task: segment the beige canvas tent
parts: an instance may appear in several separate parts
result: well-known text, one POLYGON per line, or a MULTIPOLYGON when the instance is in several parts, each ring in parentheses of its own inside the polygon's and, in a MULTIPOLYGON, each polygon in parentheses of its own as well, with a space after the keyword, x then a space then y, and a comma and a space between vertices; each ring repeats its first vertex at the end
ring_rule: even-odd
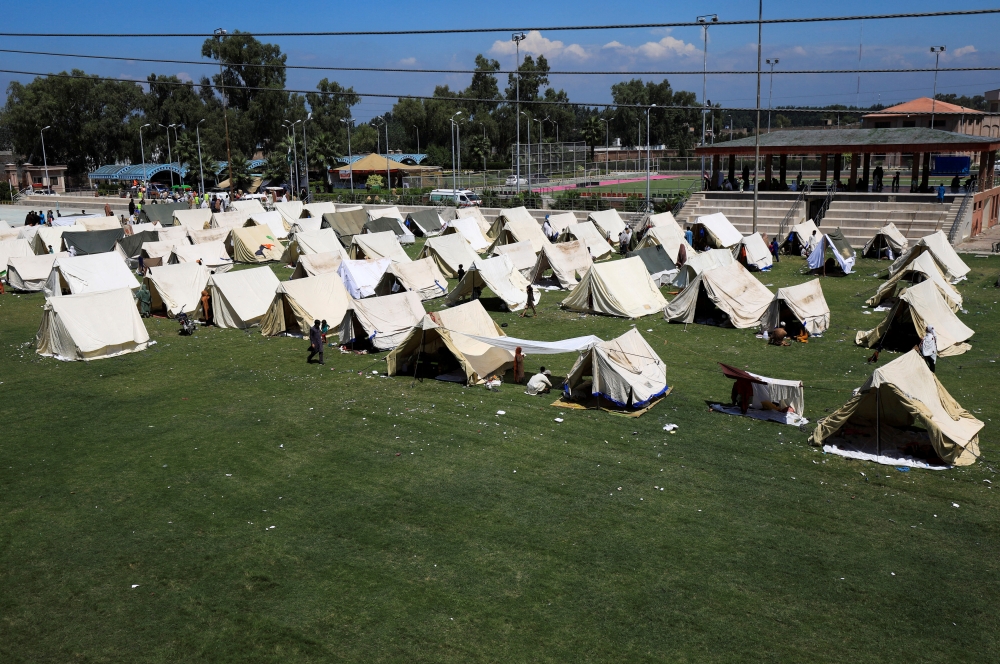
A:
POLYGON ((85 228, 81 226, 55 226, 51 227, 38 227, 34 237, 33 246, 34 254, 41 255, 50 253, 49 248, 52 247, 52 253, 58 253, 65 250, 65 246, 62 239, 63 233, 76 232, 86 232, 85 228))
POLYGON ((163 312, 171 318, 182 312, 191 314, 196 311, 201 297, 201 293, 206 287, 211 274, 208 268, 196 263, 179 263, 175 264, 151 267, 144 278, 144 282, 150 292, 152 313, 163 312))
POLYGON ((925 281, 908 288, 901 293, 897 301, 876 328, 866 331, 857 331, 856 344, 869 348, 876 347, 892 351, 904 351, 916 345, 922 338, 928 325, 934 327, 937 339, 938 355, 944 357, 959 355, 971 349, 970 345, 965 342, 973 336, 974 331, 963 323, 951 309, 933 281, 925 281))
POLYGON ((54 261, 52 269, 44 288, 46 295, 50 297, 72 294, 81 294, 125 288, 134 290, 139 288, 139 283, 121 255, 115 252, 61 257, 54 261))
POLYGON ((870 258, 891 257, 899 257, 907 250, 909 243, 907 239, 897 228, 894 223, 889 222, 878 231, 863 247, 862 256, 870 258))
POLYGON ((307 231, 296 231, 288 245, 282 258, 283 263, 292 264, 304 256, 321 253, 337 253, 343 259, 349 258, 349 254, 344 248, 334 231, 328 227, 319 230, 307 231))
POLYGON ((456 212, 456 219, 465 219, 469 218, 474 219, 479 227, 482 234, 488 239, 492 241, 496 237, 492 233, 492 224, 486 220, 479 207, 474 207, 459 208, 456 212))
POLYGON ((468 385, 480 384, 493 374, 502 375, 513 363, 513 355, 510 351, 492 346, 466 335, 494 338, 506 336, 502 329, 494 322, 478 299, 454 307, 426 314, 421 321, 387 357, 388 375, 401 375, 461 381, 468 385))
POLYGON ((24 292, 38 292, 44 290, 45 285, 52 271, 53 264, 57 258, 68 257, 67 253, 32 255, 21 257, 12 257, 8 259, 6 274, 6 281, 12 290, 24 292))
POLYGON ((548 221, 555 234, 560 235, 570 226, 577 224, 579 221, 575 214, 570 211, 559 213, 554 213, 547 216, 548 221))
POLYGON ((375 292, 377 296, 387 295, 402 291, 411 291, 417 293, 422 300, 426 300, 442 297, 448 294, 448 282, 432 258, 425 258, 405 263, 392 263, 383 275, 376 287, 375 292))
POLYGON ((671 211, 664 211, 666 212, 651 215, 648 217, 646 225, 650 228, 656 228, 665 227, 675 229, 682 234, 683 231, 671 211))
POLYGON ((448 278, 455 278, 460 265, 466 270, 480 257, 472 249, 465 238, 458 234, 452 234, 428 238, 417 258, 432 257, 444 276, 448 278))
POLYGON ((300 233, 307 232, 315 232, 325 228, 330 228, 329 224, 326 223, 323 218, 318 218, 305 217, 295 221, 291 226, 289 231, 290 235, 294 236, 300 233))
POLYGON ((448 223, 448 226, 443 233, 445 235, 455 233, 462 235, 469 243, 473 250, 480 253, 485 252, 490 245, 490 241, 483 235, 476 220, 472 218, 455 219, 448 223))
MULTIPOLYGON (((513 265, 509 258, 501 255, 486 259, 477 259, 448 296, 448 302, 454 304, 466 297, 473 298, 475 290, 488 288, 505 303, 509 311, 517 311, 526 307, 528 281, 513 265)), ((535 290, 535 305, 539 301, 541 293, 535 290)))
POLYGON ((325 252, 300 255, 290 279, 298 279, 330 273, 337 273, 339 267, 345 256, 341 247, 341 251, 325 252))
POLYGON ((264 213, 265 209, 258 199, 245 199, 232 201, 229 206, 232 210, 244 212, 252 216, 260 213, 264 213))
POLYGON ((274 208, 281 216, 286 229, 290 230, 292 225, 302 216, 303 208, 303 203, 300 201, 290 201, 286 202, 278 202, 274 203, 274 208))
POLYGON ((230 239, 231 229, 225 228, 210 228, 201 230, 195 229, 191 229, 187 231, 188 236, 191 240, 190 244, 201 244, 219 242, 231 246, 230 239))
POLYGON ((536 262, 532 267, 529 280, 534 285, 544 287, 556 287, 566 290, 571 290, 577 286, 579 279, 583 278, 593 265, 593 259, 585 244, 580 240, 551 244, 545 247, 539 252, 536 262))
POLYGON ((696 249, 701 250, 708 248, 725 248, 730 249, 738 244, 743 236, 732 224, 724 214, 720 212, 698 217, 691 226, 694 238, 694 245, 696 249))
POLYGON ((33 256, 35 255, 29 242, 22 239, 13 239, 11 240, 4 240, 0 241, 0 275, 6 272, 8 263, 11 258, 33 256))
POLYGON ((98 217, 86 217, 79 220, 78 224, 82 226, 88 231, 113 230, 117 230, 122 228, 122 224, 118 218, 113 216, 102 216, 98 217))
POLYGON ((149 337, 135 303, 132 291, 127 288, 59 297, 47 297, 43 310, 42 320, 36 336, 36 352, 40 355, 66 361, 102 359, 128 353, 145 350, 150 343, 149 337))
POLYGON ((664 316, 669 322, 729 325, 741 329, 757 327, 773 299, 773 294, 739 263, 734 262, 728 265, 707 270, 697 276, 677 295, 664 312, 664 316))
POLYGON ((568 398, 585 400, 598 399, 598 407, 614 407, 627 410, 643 409, 668 393, 670 389, 666 381, 666 370, 664 362, 636 329, 632 328, 618 338, 599 343, 582 352, 567 376, 563 389, 568 398))
POLYGON ((308 204, 302 206, 303 213, 299 216, 307 216, 315 218, 322 218, 324 214, 331 214, 337 212, 335 205, 331 202, 327 201, 308 204))
POLYGON ((681 246, 685 246, 687 259, 691 261, 695 256, 695 251, 686 241, 682 232, 676 224, 665 224, 649 228, 637 246, 637 250, 658 245, 663 247, 672 262, 676 264, 681 246))
POLYGON ((230 239, 234 261, 242 263, 261 263, 281 260, 285 248, 276 237, 269 227, 265 226, 249 226, 233 228, 230 239))
MULTIPOLYGON (((160 265, 168 263, 170 255, 173 253, 174 248, 177 243, 173 241, 159 241, 155 242, 146 242, 142 243, 140 250, 144 266, 160 265)), ((185 246, 190 244, 185 242, 185 246)))
POLYGON ((182 244, 186 245, 191 243, 187 229, 182 226, 173 226, 169 227, 162 227, 157 229, 159 242, 170 242, 174 244, 182 244))
POLYGON ((203 230, 210 227, 213 212, 208 208, 196 208, 185 210, 173 210, 173 218, 176 224, 182 226, 189 230, 203 230))
POLYGON ((349 246, 354 235, 363 233, 364 226, 368 221, 367 215, 363 209, 352 209, 340 211, 335 213, 327 213, 322 217, 323 223, 334 230, 343 244, 349 246))
POLYGON ((238 210, 233 210, 225 212, 213 213, 211 220, 211 228, 225 228, 234 229, 244 227, 248 222, 250 215, 246 212, 238 210))
POLYGON ((801 325, 812 335, 822 335, 829 327, 831 314, 818 278, 804 283, 784 288, 779 288, 761 321, 761 327, 766 330, 775 329, 782 321, 787 324, 785 329, 793 336, 796 332, 796 326, 801 325))
POLYGON ((889 276, 893 276, 922 253, 929 252, 934 258, 945 277, 950 283, 954 284, 966 278, 970 270, 948 241, 947 237, 941 230, 930 235, 923 237, 914 244, 889 267, 889 276))
POLYGON ((933 256, 930 252, 923 252, 892 276, 878 288, 877 293, 866 301, 867 306, 877 306, 886 300, 895 296, 897 291, 923 281, 930 281, 935 284, 952 311, 957 311, 962 308, 963 297, 956 287, 945 278, 933 256))
MULTIPOLYGON (((493 251, 498 245, 511 244, 524 241, 530 242, 535 253, 541 250, 542 246, 550 243, 543 233, 539 224, 532 218, 528 220, 515 219, 505 220, 489 250, 493 251)), ((506 218, 502 214, 494 225, 494 230, 498 223, 506 218)))
POLYGON ((425 313, 420 296, 414 292, 403 292, 391 295, 354 300, 353 307, 344 318, 340 333, 340 344, 370 345, 377 351, 391 350, 404 340, 413 328, 419 324, 425 313))
POLYGON ((503 255, 508 257, 516 270, 526 277, 529 275, 536 262, 536 255, 533 250, 530 242, 525 241, 512 244, 504 245, 500 245, 494 248, 492 254, 496 256, 503 255))
POLYGON ((274 236, 280 240, 286 239, 288 235, 288 230, 285 226, 284 221, 280 213, 276 211, 268 212, 262 210, 250 213, 249 221, 254 223, 259 226, 265 226, 269 228, 274 236))
POLYGON ((939 467, 946 465, 962 466, 974 464, 980 456, 978 435, 984 424, 961 406, 948 392, 916 351, 912 350, 893 361, 875 370, 870 378, 846 404, 818 422, 810 442, 823 448, 825 452, 896 466, 939 467))
POLYGON ((804 256, 806 248, 810 246, 810 242, 817 241, 819 237, 818 229, 812 219, 793 225, 787 237, 783 239, 781 247, 784 252, 790 254, 804 256), (815 231, 815 238, 813 234, 815 231))
POLYGON ((280 282, 269 266, 213 274, 208 282, 208 289, 210 294, 213 321, 219 328, 234 328, 243 329, 258 324, 269 308, 280 282))
POLYGON ((594 264, 571 293, 562 301, 562 306, 570 310, 630 318, 637 318, 658 313, 668 304, 651 278, 642 260, 638 256, 615 261, 594 264))
POLYGON ((774 263, 770 252, 760 233, 754 233, 743 237, 733 250, 735 256, 739 262, 752 271, 769 271, 774 263))
POLYGON ((358 234, 353 237, 349 251, 350 257, 355 260, 388 258, 397 263, 406 263, 412 261, 399 243, 396 235, 391 231, 381 231, 383 232, 358 234))
POLYGON ((171 254, 167 261, 169 264, 186 263, 200 263, 206 267, 212 272, 217 273, 226 272, 232 268, 233 262, 229 256, 228 251, 221 241, 216 241, 190 245, 175 245, 171 254))
POLYGON ((610 238, 610 242, 617 242, 618 237, 627 226, 616 209, 612 208, 605 210, 592 212, 588 214, 588 221, 592 222, 605 239, 610 238))
POLYGON ((284 333, 307 335, 315 320, 326 321, 331 329, 339 329, 348 310, 352 305, 352 301, 338 275, 334 273, 326 273, 321 275, 280 283, 274 295, 273 301, 261 321, 261 333, 265 336, 274 336, 284 333))
POLYGON ((689 255, 687 263, 680 269, 672 282, 677 287, 684 288, 696 277, 704 271, 732 264, 735 260, 730 250, 724 249, 713 249, 705 252, 689 255))
POLYGON ((584 243, 592 257, 596 260, 603 260, 612 256, 614 249, 602 236, 602 235, 591 221, 573 224, 567 227, 560 237, 561 242, 576 240, 584 243))

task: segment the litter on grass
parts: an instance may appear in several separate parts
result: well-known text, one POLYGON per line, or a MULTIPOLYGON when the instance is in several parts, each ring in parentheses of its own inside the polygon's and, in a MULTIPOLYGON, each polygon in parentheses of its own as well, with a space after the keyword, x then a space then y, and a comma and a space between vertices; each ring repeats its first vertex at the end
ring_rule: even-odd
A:
POLYGON ((670 432, 678 428, 677 424, 670 423, 665 425, 664 424, 663 430, 666 431, 670 432))

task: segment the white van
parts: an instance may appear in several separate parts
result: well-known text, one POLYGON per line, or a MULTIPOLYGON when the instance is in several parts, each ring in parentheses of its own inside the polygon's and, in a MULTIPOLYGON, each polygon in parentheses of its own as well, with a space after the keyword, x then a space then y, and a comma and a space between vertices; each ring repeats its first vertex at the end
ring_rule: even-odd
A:
POLYGON ((432 205, 447 202, 452 202, 459 207, 477 207, 481 205, 481 201, 480 197, 470 190, 438 189, 440 190, 433 190, 430 194, 430 202, 432 205))

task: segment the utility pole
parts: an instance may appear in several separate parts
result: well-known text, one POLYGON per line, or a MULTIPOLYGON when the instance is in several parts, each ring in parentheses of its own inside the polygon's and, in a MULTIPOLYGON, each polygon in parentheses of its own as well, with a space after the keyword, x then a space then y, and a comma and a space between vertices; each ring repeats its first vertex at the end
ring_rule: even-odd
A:
POLYGON ((936 86, 940 54, 946 51, 946 46, 938 46, 936 47, 930 47, 930 52, 935 54, 935 67, 934 84, 932 96, 932 113, 931 117, 930 128, 934 128, 935 109, 936 99, 936 86))
POLYGON ((606 151, 605 155, 606 167, 606 176, 609 176, 610 173, 609 168, 609 133, 610 131, 609 122, 614 119, 614 115, 610 118, 606 119, 600 119, 600 121, 604 122, 606 126, 606 151))
POLYGON ((196 132, 198 148, 199 161, 200 181, 201 185, 200 190, 201 195, 204 196, 205 191, 204 184, 204 178, 201 147, 200 142, 200 123, 207 121, 203 119, 196 124, 196 132))
MULTIPOLYGON (((519 121, 520 113, 519 93, 520 71, 519 45, 527 36, 523 33, 516 33, 511 35, 516 47, 516 65, 515 69, 516 75, 516 106, 515 117, 517 118, 516 141, 516 174, 515 178, 516 184, 516 191, 519 196, 520 192, 520 119, 519 121)), ((530 168, 530 158, 529 160, 529 170, 530 168)))
POLYGON ((457 127, 455 117, 462 114, 462 111, 458 111, 450 117, 452 136, 452 160, 453 182, 453 197, 457 207, 459 202, 458 200, 456 176, 457 175, 456 166, 456 143, 455 139, 457 127))
MULTIPOLYGON (((710 14, 696 17, 697 22, 702 25, 703 31, 703 70, 702 121, 701 146, 705 146, 706 130, 706 121, 705 114, 708 106, 707 93, 707 38, 708 34, 709 20, 713 23, 718 22, 718 18, 717 14, 710 14)), ((705 172, 705 158, 702 154, 701 161, 701 172, 703 177, 705 172)))
POLYGON ((341 119, 341 122, 345 124, 347 128, 349 148, 349 164, 350 184, 352 196, 352 203, 353 201, 354 194, 353 171, 353 155, 351 145, 351 125, 353 121, 349 119, 341 119))
POLYGON ((417 154, 421 153, 420 152, 419 130, 418 126, 416 125, 412 125, 415 129, 416 130, 416 134, 417 154))
POLYGON ((227 30, 218 27, 214 32, 214 34, 218 40, 219 48, 220 84, 220 91, 222 94, 224 113, 224 121, 227 151, 227 163, 229 174, 229 188, 230 200, 232 200, 233 188, 233 183, 232 170, 231 166, 232 162, 229 133, 228 128, 228 95, 225 91, 223 76, 222 55, 222 37, 227 36, 227 30))
MULTIPOLYGON (((51 128, 51 124, 41 129, 40 134, 41 138, 41 142, 43 153, 43 160, 45 175, 45 186, 46 190, 51 189, 49 175, 47 167, 47 158, 45 149, 44 138, 44 131, 45 131, 51 128)), ((48 191, 45 192, 48 194, 48 191)))
POLYGON ((527 174, 527 183, 529 198, 531 193, 531 168, 530 129, 531 118, 523 111, 519 113, 528 119, 527 134, 527 151, 528 155, 527 174))
POLYGON ((303 145, 304 165, 306 185, 306 199, 308 200, 311 196, 308 171, 308 158, 306 132, 306 123, 312 119, 312 112, 308 112, 307 119, 303 121, 303 145))
POLYGON ((646 108, 647 122, 647 130, 646 134, 647 140, 647 156, 646 179, 646 203, 648 211, 652 209, 650 187, 650 113, 651 109, 656 107, 656 103, 646 108))
MULTIPOLYGON (((163 125, 159 122, 158 125, 166 130, 167 141, 168 145, 168 163, 172 166, 172 160, 169 135, 169 129, 176 126, 172 124, 168 126, 163 125)), ((174 171, 170 170, 171 184, 171 189, 173 186, 174 180, 173 176, 173 172, 174 171)))
POLYGON ((142 129, 143 129, 152 125, 148 123, 141 126, 139 130, 141 154, 143 166, 143 179, 144 183, 148 181, 147 167, 145 162, 144 149, 142 135, 142 129))
POLYGON ((769 92, 768 113, 768 123, 767 121, 768 134, 771 130, 771 115, 773 84, 773 72, 774 68, 779 62, 778 58, 768 59, 765 61, 770 67, 769 92))
POLYGON ((752 232, 757 232, 759 176, 758 178, 760 152, 759 147, 760 119, 760 103, 762 32, 762 14, 763 0, 759 0, 758 21, 758 43, 756 77, 756 118, 755 141, 754 189, 752 227, 752 232))

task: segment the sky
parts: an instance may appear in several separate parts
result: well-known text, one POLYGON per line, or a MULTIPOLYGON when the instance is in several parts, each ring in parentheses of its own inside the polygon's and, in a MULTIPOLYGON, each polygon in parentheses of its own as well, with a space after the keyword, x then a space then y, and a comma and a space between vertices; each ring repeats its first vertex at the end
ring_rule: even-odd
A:
MULTIPOLYGON (((390 0, 371 5, 341 2, 283 2, 266 11, 234 11, 235 3, 210 3, 181 0, 145 6, 141 12, 123 11, 121 3, 49 0, 42 11, 8 12, 1 32, 123 33, 209 32, 218 27, 249 32, 386 30, 624 24, 691 21, 701 14, 717 14, 721 20, 756 19, 757 3, 716 0, 691 4, 634 0, 624 7, 613 2, 589 0, 491 3, 448 2, 415 3, 390 0)), ((856 69, 860 55, 863 68, 934 67, 930 46, 946 45, 940 66, 994 66, 1000 61, 994 36, 1000 33, 1000 15, 984 16, 857 21, 763 26, 762 58, 777 58, 770 101, 774 105, 805 105, 893 103, 932 94, 934 73, 861 74, 819 75, 781 75, 781 69, 856 69)), ((702 99, 703 34, 699 27, 667 29, 545 30, 529 32, 520 52, 546 56, 555 71, 609 71, 613 74, 551 76, 551 87, 565 89, 572 102, 609 103, 612 83, 637 77, 657 81, 667 78, 675 90, 691 90, 702 99), (681 70, 698 72, 690 75, 640 75, 648 70, 681 70)), ((504 70, 515 66, 515 52, 509 31, 427 36, 261 37, 263 41, 280 44, 289 65, 471 69, 479 52, 499 61, 504 70)), ((150 38, 4 37, 0 49, 200 61, 200 38, 150 38)), ((470 82, 468 74, 383 73, 288 70, 287 87, 311 91, 324 76, 363 93, 398 95, 430 95, 438 84, 462 90, 470 82)), ((194 79, 217 71, 207 59, 205 66, 93 60, 0 52, 0 69, 55 73, 76 68, 104 76, 141 80, 151 73, 194 79)), ((843 2, 834 5, 773 0, 764 2, 764 19, 881 13, 941 11, 943 4, 921 0, 902 3, 843 2)), ((754 70, 756 62, 756 26, 715 26, 708 30, 708 69, 754 70)), ((722 106, 753 107, 757 82, 754 75, 708 76, 707 98, 722 106)), ((943 72, 938 75, 937 92, 973 95, 1000 87, 999 72, 943 72)), ((363 121, 389 110, 395 99, 368 97, 353 109, 356 118, 363 121)), ((983 0, 967 0, 949 10, 989 8, 983 0)), ((12 80, 28 82, 34 77, 0 73, 4 91, 12 80)), ((767 108, 769 76, 762 79, 762 107, 767 108)))

